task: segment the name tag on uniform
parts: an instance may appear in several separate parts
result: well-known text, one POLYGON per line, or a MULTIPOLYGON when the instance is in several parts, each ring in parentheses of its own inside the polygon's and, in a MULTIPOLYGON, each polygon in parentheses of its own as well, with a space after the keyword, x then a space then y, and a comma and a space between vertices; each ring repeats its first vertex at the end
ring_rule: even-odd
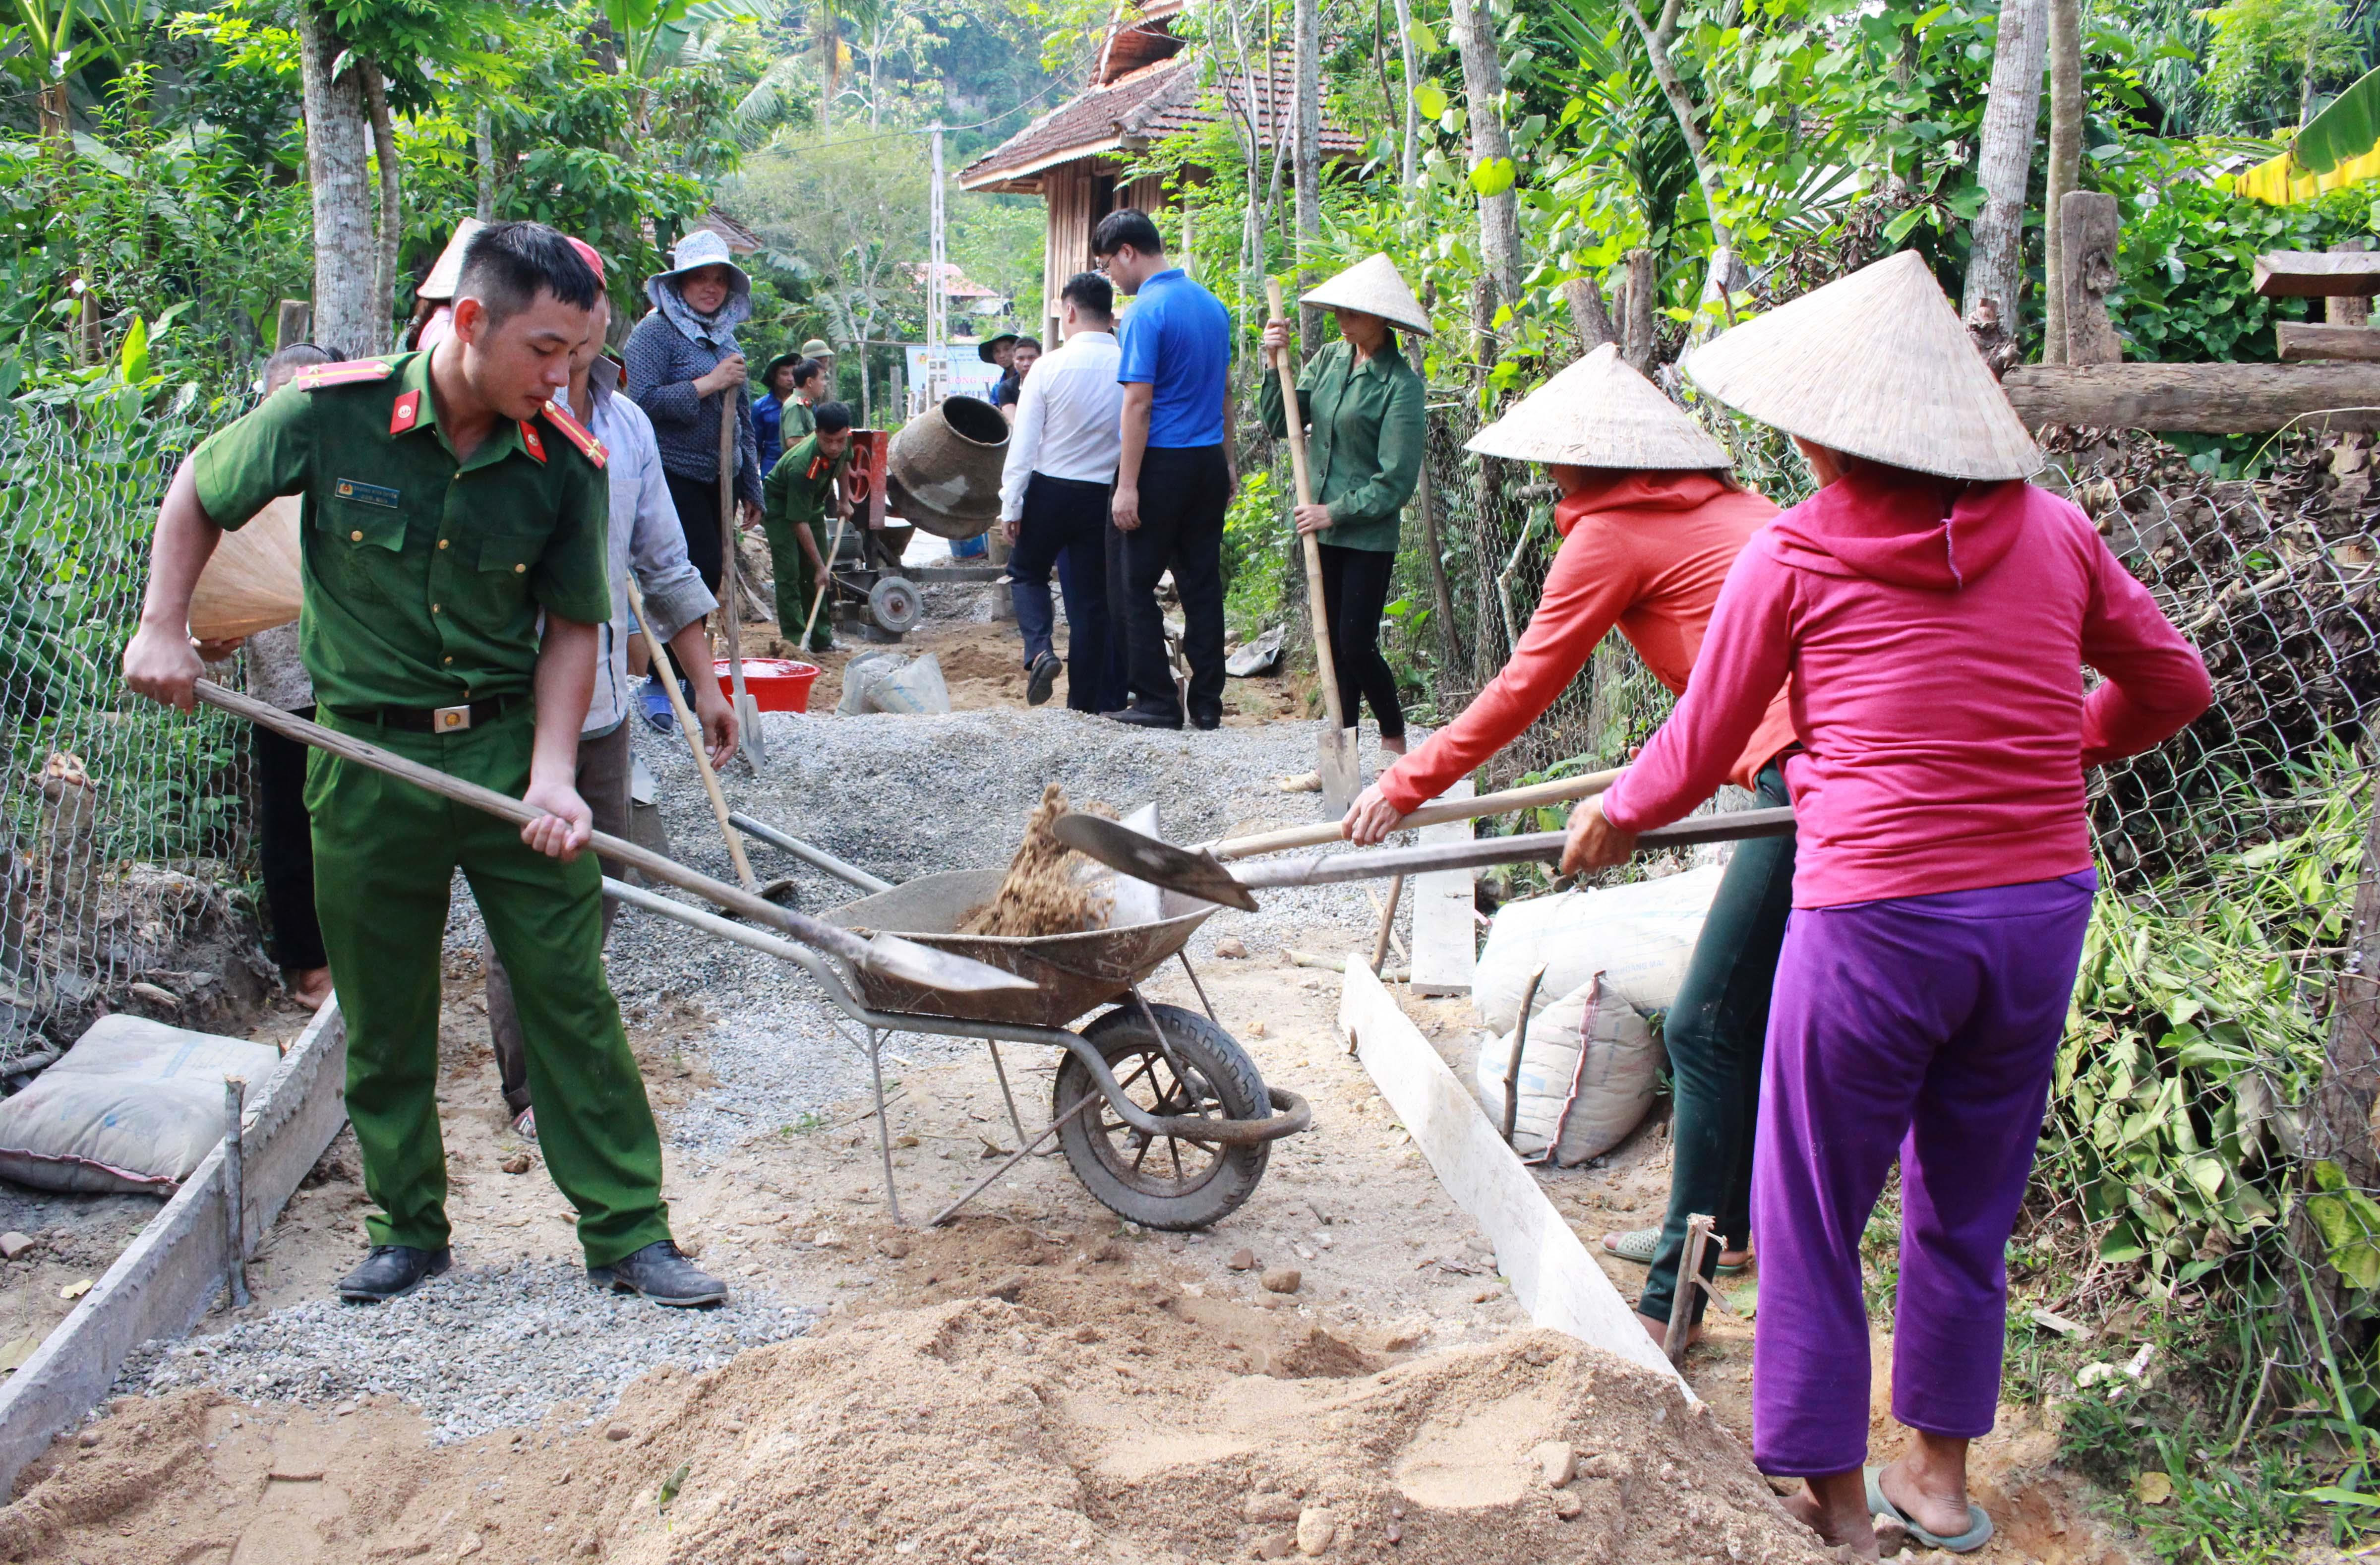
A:
POLYGON ((335 481, 334 495, 338 498, 387 508, 397 508, 400 503, 400 491, 392 488, 370 484, 347 479, 340 479, 335 481))

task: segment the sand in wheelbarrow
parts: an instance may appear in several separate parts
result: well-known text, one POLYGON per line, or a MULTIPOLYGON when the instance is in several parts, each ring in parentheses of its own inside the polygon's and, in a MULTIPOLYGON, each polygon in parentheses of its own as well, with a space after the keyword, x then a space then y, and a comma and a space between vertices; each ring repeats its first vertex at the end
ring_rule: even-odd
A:
POLYGON ((1111 899, 1098 890, 1094 879, 1102 872, 1091 861, 1057 841, 1054 823, 1069 810, 1068 799, 1061 784, 1049 783, 1029 818, 1025 836, 994 898, 962 919, 957 932, 969 935, 1038 937, 1075 932, 1100 927, 1111 906, 1111 899))

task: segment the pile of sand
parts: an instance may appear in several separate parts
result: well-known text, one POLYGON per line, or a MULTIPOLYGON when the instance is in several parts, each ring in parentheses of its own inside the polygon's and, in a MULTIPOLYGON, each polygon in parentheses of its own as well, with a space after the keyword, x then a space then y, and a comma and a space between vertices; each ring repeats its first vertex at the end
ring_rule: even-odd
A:
POLYGON ((1062 786, 1051 782, 1030 816, 1025 837, 994 899, 964 918, 956 932, 966 935, 1036 937, 1080 931, 1100 927, 1111 906, 1111 900, 1086 880, 1099 867, 1057 840, 1053 826, 1070 808, 1062 786))
POLYGON ((207 1391, 119 1405, 86 1450, 62 1441, 24 1499, 0 1512, 0 1555, 99 1565, 239 1556, 271 1533, 284 1559, 470 1559, 478 1565, 602 1559, 650 1565, 830 1565, 895 1559, 997 1565, 1086 1560, 1173 1565, 1289 1555, 1543 1565, 1548 1561, 1816 1565, 1816 1539, 1785 1516, 1732 1438, 1664 1379, 1554 1333, 1532 1332, 1391 1365, 1288 1316, 1289 1352, 1262 1355, 1264 1373, 1220 1348, 1203 1300, 1154 1278, 1130 1284, 1092 1256, 1073 1279, 1050 1263, 983 1295, 857 1318, 823 1337, 759 1349, 703 1375, 656 1370, 590 1427, 424 1450, 418 1426, 395 1413, 247 1414, 207 1391), (1548 1484, 1546 1445, 1568 1445, 1577 1475, 1548 1484))

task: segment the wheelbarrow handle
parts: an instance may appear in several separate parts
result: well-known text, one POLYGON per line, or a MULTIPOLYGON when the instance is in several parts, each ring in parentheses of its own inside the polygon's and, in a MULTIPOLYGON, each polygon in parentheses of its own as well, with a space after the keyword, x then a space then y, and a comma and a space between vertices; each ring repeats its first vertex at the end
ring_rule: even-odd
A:
MULTIPOLYGON (((1384 877, 1530 862, 1559 864, 1565 847, 1567 832, 1551 831, 1412 847, 1355 851, 1247 866, 1232 873, 1248 889, 1317 885, 1384 877)), ((1643 832, 1637 838, 1637 851, 1791 834, 1795 825, 1790 806, 1696 817, 1643 832)))
MULTIPOLYGON (((595 831, 589 845, 599 855, 633 867, 651 879, 696 893, 737 915, 778 929, 812 947, 867 969, 910 977, 931 987, 959 990, 1031 989, 1030 982, 968 959, 879 936, 873 941, 703 875, 634 843, 595 831), (916 977, 921 970, 940 974, 941 981, 916 977)), ((201 679, 194 683, 197 699, 298 741, 376 770, 407 781, 431 793, 522 826, 547 813, 530 805, 308 721, 247 696, 201 679)))

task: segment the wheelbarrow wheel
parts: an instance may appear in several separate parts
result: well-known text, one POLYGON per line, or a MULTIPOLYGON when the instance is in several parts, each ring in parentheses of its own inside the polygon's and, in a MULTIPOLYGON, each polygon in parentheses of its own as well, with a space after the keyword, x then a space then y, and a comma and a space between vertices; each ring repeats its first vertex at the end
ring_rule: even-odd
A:
MULTIPOLYGON (((1070 1166, 1093 1196, 1118 1215, 1147 1227, 1176 1231, 1207 1227, 1236 1209, 1253 1193, 1268 1163, 1269 1143, 1233 1146, 1173 1137, 1149 1137, 1129 1124, 1103 1099, 1062 1124, 1058 1138, 1070 1166)), ((1106 1013, 1083 1030, 1135 1105, 1150 1113, 1247 1120, 1269 1115, 1269 1099, 1255 1063, 1232 1037, 1203 1015, 1173 1005, 1148 1006, 1164 1034, 1161 1046, 1137 1005, 1126 1004, 1106 1013)), ((1062 1117, 1087 1097, 1101 1098, 1089 1069, 1069 1052, 1055 1072, 1052 1116, 1062 1117)))

